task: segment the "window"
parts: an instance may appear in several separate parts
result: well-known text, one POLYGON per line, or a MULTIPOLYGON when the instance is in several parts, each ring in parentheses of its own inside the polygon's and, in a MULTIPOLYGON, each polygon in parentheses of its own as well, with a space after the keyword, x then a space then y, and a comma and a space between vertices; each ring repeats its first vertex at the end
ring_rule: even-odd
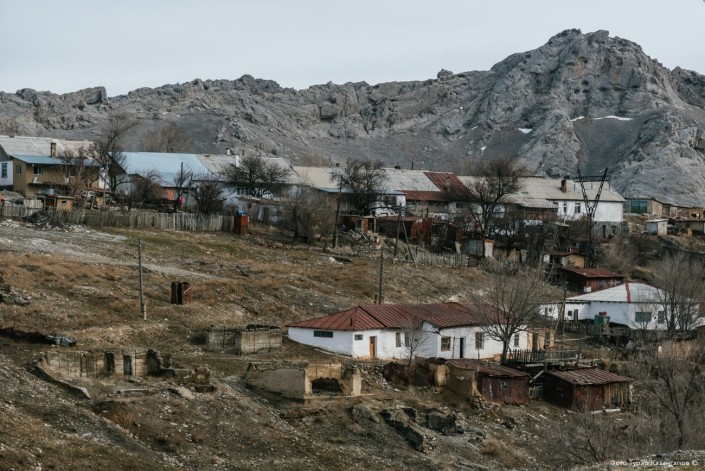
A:
POLYGON ((333 332, 331 331, 323 331, 315 330, 313 334, 315 336, 313 337, 329 338, 333 338, 333 332))
POLYGON ((562 204, 563 214, 567 214, 568 210, 567 211, 568 205, 569 204, 564 202, 564 203, 562 204))
POLYGON ((401 347, 402 345, 402 333, 398 332, 396 334, 396 347, 401 347))
POLYGON ((658 311, 657 316, 657 320, 658 324, 665 324, 666 322, 666 320, 665 311, 658 311))
POLYGON ((17 164, 15 168, 15 174, 17 175, 21 175, 22 173, 22 165, 17 164))
POLYGON ((0 169, 0 178, 7 178, 7 169, 8 164, 6 163, 2 163, 0 169))
POLYGON ((638 324, 648 324, 651 320, 652 316, 652 312, 636 312, 635 317, 635 322, 638 324))
POLYGON ((516 333, 514 336, 513 346, 517 348, 520 346, 520 334, 516 333))
POLYGON ((580 214, 581 212, 581 203, 577 202, 579 203, 575 203, 575 214, 580 214))
POLYGON ((39 165, 33 165, 33 174, 36 175, 42 175, 42 167, 39 165))
POLYGON ((446 336, 445 337, 441 337, 441 348, 440 348, 442 352, 449 351, 450 351, 451 345, 451 338, 446 336))
POLYGON ((500 384, 500 388, 503 389, 507 389, 508 385, 506 381, 501 381, 500 384))
POLYGON ((411 347, 411 336, 407 334, 405 334, 404 337, 404 346, 408 348, 409 347, 411 347))
POLYGON ((482 332, 476 332, 475 335, 475 345, 477 350, 480 350, 484 348, 484 333, 482 332))
POLYGON ((354 335, 354 339, 355 341, 359 341, 363 340, 363 334, 356 334, 354 335))

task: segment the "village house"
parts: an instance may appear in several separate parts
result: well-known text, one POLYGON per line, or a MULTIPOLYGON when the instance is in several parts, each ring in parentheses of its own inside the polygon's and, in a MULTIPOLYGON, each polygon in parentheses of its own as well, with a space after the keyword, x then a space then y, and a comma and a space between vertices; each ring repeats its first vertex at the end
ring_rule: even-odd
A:
MULTIPOLYGON (((362 305, 327 316, 297 322, 288 325, 288 335, 291 340, 333 352, 359 358, 409 359, 410 355, 425 358, 437 357, 449 359, 460 358, 492 359, 501 357, 502 343, 490 338, 483 329, 484 319, 475 305, 468 303, 438 303, 434 304, 404 304, 362 305)), ((527 349, 527 332, 520 332, 511 339, 510 348, 527 349)))
MULTIPOLYGON (((88 141, 70 141, 52 138, 20 136, 0 136, 0 189, 12 190, 20 193, 27 198, 43 195, 53 196, 57 194, 66 195, 66 188, 71 179, 76 179, 76 167, 68 157, 78 155, 79 149, 88 150, 93 144, 88 141)), ((99 187, 99 173, 97 169, 85 177, 87 181, 85 186, 95 188, 99 187)), ((93 162, 89 159, 81 159, 81 165, 94 166, 93 162)))
MULTIPOLYGON (((663 330, 667 328, 666 312, 663 304, 659 302, 659 290, 649 284, 625 282, 623 284, 591 293, 570 297, 565 300, 565 321, 594 321, 597 316, 609 317, 609 324, 616 324, 633 329, 658 330, 663 330)), ((557 319, 561 311, 562 302, 542 306, 544 314, 557 319)))
POLYGON ((648 197, 629 197, 625 199, 625 212, 632 214, 641 214, 672 219, 678 218, 687 219, 704 219, 703 208, 671 202, 667 202, 648 197))
MULTIPOLYGON (((124 173, 119 176, 116 191, 116 195, 128 195, 134 191, 140 180, 149 180, 159 185, 162 191, 162 200, 171 205, 176 201, 179 188, 183 188, 187 182, 183 181, 182 175, 192 175, 194 180, 217 179, 199 159, 196 154, 147 152, 123 152, 121 165, 124 173)), ((184 199, 183 204, 187 206, 195 204, 187 192, 182 196, 184 199)))
POLYGON ((628 408, 632 401, 633 390, 632 385, 633 379, 596 368, 591 367, 557 371, 549 371, 543 374, 543 398, 548 401, 578 412, 583 412, 614 408, 628 408))
MULTIPOLYGON (((500 211, 500 216, 512 213, 516 215, 516 224, 534 224, 557 221, 562 222, 575 221, 585 218, 587 214, 581 184, 568 179, 561 180, 541 177, 524 177, 520 179, 521 187, 519 191, 508 196, 507 202, 500 211)), ((596 235, 607 237, 616 233, 621 227, 624 210, 624 198, 610 186, 609 182, 605 182, 600 193, 600 198, 595 208, 595 213, 593 221, 596 235)), ((585 192, 589 201, 594 202, 600 187, 600 182, 585 182, 585 192)), ((460 180, 468 187, 472 187, 478 177, 466 176, 460 176, 460 180)))

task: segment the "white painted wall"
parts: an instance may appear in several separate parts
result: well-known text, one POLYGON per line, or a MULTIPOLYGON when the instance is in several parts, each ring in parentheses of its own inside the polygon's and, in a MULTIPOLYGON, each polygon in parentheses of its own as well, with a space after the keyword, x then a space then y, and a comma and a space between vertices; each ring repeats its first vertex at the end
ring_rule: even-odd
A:
MULTIPOLYGON (((623 216, 623 202, 601 202, 598 203, 595 213, 594 223, 621 223, 623 216)), ((586 216, 586 207, 583 200, 561 200, 557 201, 557 214, 559 219, 574 220, 586 216)))
POLYGON ((3 178, 0 172, 0 186, 6 186, 13 187, 13 181, 14 167, 12 159, 7 161, 1 161, 0 164, 6 166, 6 176, 7 177, 3 178))
MULTIPOLYGON (((606 312, 610 319, 610 323, 617 323, 625 325, 631 328, 645 328, 651 330, 661 330, 666 329, 666 323, 658 324, 658 312, 664 309, 656 303, 642 302, 634 302, 630 303, 622 302, 589 302, 573 303, 566 301, 566 321, 574 321, 574 311, 578 310, 578 320, 593 320, 595 316, 602 312, 606 312), (636 312, 652 312, 652 321, 648 324, 644 325, 636 322, 636 312)), ((561 309, 561 303, 553 305, 547 305, 542 307, 549 307, 549 316, 556 319, 561 309)))
MULTIPOLYGON (((377 358, 406 359, 408 355, 408 350, 404 345, 404 334, 401 335, 401 346, 397 348, 396 335, 399 330, 333 331, 333 338, 319 337, 313 337, 314 329, 293 327, 289 327, 288 335, 291 340, 333 352, 358 357, 370 357, 370 336, 377 336, 377 358), (355 335, 362 336, 362 340, 355 340, 355 335)), ((436 334, 436 328, 425 322, 422 329, 427 332, 414 355, 418 357, 440 357, 449 359, 460 358, 460 338, 465 339, 465 350, 463 358, 477 359, 479 354, 479 359, 490 359, 502 354, 502 343, 492 339, 484 332, 483 348, 478 351, 476 347, 476 338, 475 333, 483 331, 480 327, 474 326, 459 327, 442 329, 436 334), (441 351, 441 345, 442 337, 451 337, 450 351, 441 351)), ((513 341, 509 344, 511 349, 527 349, 529 333, 519 332, 519 346, 515 347, 513 341)))

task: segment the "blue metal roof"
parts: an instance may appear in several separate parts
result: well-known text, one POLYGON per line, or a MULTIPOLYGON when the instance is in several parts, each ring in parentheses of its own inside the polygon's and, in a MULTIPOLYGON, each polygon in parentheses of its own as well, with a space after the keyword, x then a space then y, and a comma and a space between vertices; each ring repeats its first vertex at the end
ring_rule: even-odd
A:
POLYGON ((181 164, 183 164, 184 171, 190 171, 197 176, 206 175, 211 176, 212 174, 208 168, 201 162, 196 154, 168 153, 142 152, 123 152, 124 157, 123 168, 129 174, 135 174, 145 177, 152 171, 157 173, 163 183, 171 183, 181 170, 181 164))

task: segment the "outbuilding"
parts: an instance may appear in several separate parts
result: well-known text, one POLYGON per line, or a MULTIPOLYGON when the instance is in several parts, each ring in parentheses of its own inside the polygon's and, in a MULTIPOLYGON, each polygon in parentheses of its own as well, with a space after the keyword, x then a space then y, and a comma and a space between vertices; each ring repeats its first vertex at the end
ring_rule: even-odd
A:
POLYGON ((543 396, 546 400, 575 411, 582 412, 613 408, 628 408, 632 401, 632 380, 633 379, 593 367, 559 371, 550 371, 543 374, 543 396))
POLYGON ((530 374, 510 368, 473 359, 453 359, 445 361, 449 369, 446 382, 448 388, 456 392, 464 392, 469 388, 468 384, 473 382, 477 392, 484 400, 498 404, 527 404, 529 400, 529 386, 530 374))

